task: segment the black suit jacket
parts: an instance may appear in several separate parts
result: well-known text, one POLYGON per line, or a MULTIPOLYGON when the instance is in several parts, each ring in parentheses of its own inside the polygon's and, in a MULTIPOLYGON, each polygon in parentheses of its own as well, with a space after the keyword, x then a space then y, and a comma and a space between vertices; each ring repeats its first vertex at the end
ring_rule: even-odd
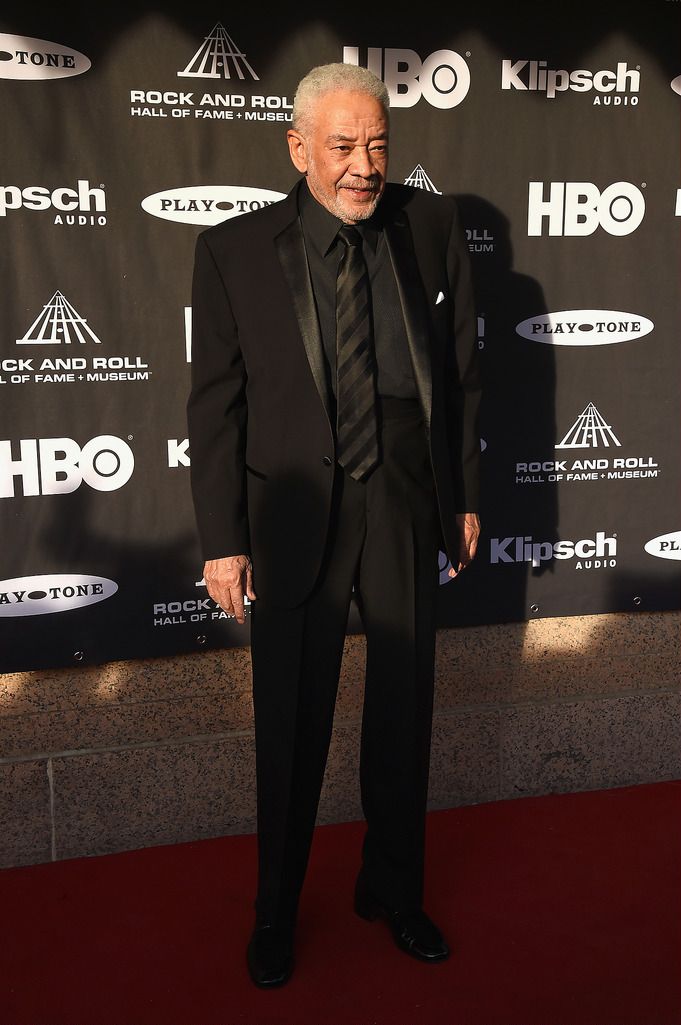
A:
MULTIPOLYGON (((307 598, 318 574, 327 535, 335 461, 322 343, 298 210, 298 189, 306 187, 303 179, 282 202, 207 229, 197 240, 193 287, 192 390, 188 405, 192 489, 203 554, 206 559, 247 553, 252 555, 256 593, 292 608, 307 598)), ((467 247, 454 200, 389 183, 382 198, 386 242, 395 273, 435 479, 444 547, 452 561, 458 561, 455 513, 477 510, 479 445, 477 418, 480 392, 474 310, 467 247)))

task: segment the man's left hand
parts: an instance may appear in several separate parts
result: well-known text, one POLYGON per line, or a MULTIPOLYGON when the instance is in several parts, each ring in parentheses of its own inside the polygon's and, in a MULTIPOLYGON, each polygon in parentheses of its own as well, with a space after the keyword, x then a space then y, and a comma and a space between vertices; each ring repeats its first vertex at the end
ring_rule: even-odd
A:
POLYGON ((453 578, 457 576, 460 571, 466 568, 475 556, 480 532, 480 521, 477 513, 464 513, 456 515, 456 520, 459 532, 459 560, 456 568, 452 565, 448 572, 449 577, 453 578))

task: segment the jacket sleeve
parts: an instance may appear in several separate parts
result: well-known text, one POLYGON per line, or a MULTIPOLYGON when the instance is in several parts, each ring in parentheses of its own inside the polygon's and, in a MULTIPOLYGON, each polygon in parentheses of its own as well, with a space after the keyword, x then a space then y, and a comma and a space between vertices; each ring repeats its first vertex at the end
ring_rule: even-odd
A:
POLYGON ((245 454, 247 419, 246 386, 247 375, 235 321, 225 285, 208 242, 201 234, 196 245, 192 295, 192 386, 187 408, 190 449, 192 493, 200 541, 204 560, 250 553, 245 478, 245 454))
POLYGON ((458 209, 454 203, 447 253, 447 271, 450 288, 454 301, 453 341, 447 348, 447 389, 449 405, 448 425, 450 450, 456 487, 457 512, 476 512, 479 507, 480 449, 479 426, 479 411, 481 395, 481 383, 474 300, 470 263, 465 234, 459 218, 458 209))

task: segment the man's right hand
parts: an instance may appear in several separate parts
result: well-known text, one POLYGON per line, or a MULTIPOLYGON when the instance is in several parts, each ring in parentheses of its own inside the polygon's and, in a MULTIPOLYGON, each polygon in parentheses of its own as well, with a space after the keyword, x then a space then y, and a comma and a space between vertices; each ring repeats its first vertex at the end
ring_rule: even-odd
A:
POLYGON ((204 578, 210 597, 230 616, 234 616, 239 623, 245 623, 244 604, 244 594, 252 601, 257 599, 253 587, 251 559, 246 554, 205 561, 204 578))

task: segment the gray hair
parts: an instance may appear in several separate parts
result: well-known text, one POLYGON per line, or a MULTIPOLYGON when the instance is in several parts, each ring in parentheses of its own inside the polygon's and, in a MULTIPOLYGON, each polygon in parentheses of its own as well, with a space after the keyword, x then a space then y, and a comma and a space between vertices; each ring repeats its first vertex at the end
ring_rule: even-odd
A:
POLYGON ((365 93, 376 98, 382 106, 387 119, 389 115, 389 95, 386 86, 376 75, 362 67, 341 63, 331 63, 313 68, 299 83, 293 100, 292 127, 302 133, 307 130, 312 116, 314 104, 323 96, 334 91, 349 91, 365 93))

